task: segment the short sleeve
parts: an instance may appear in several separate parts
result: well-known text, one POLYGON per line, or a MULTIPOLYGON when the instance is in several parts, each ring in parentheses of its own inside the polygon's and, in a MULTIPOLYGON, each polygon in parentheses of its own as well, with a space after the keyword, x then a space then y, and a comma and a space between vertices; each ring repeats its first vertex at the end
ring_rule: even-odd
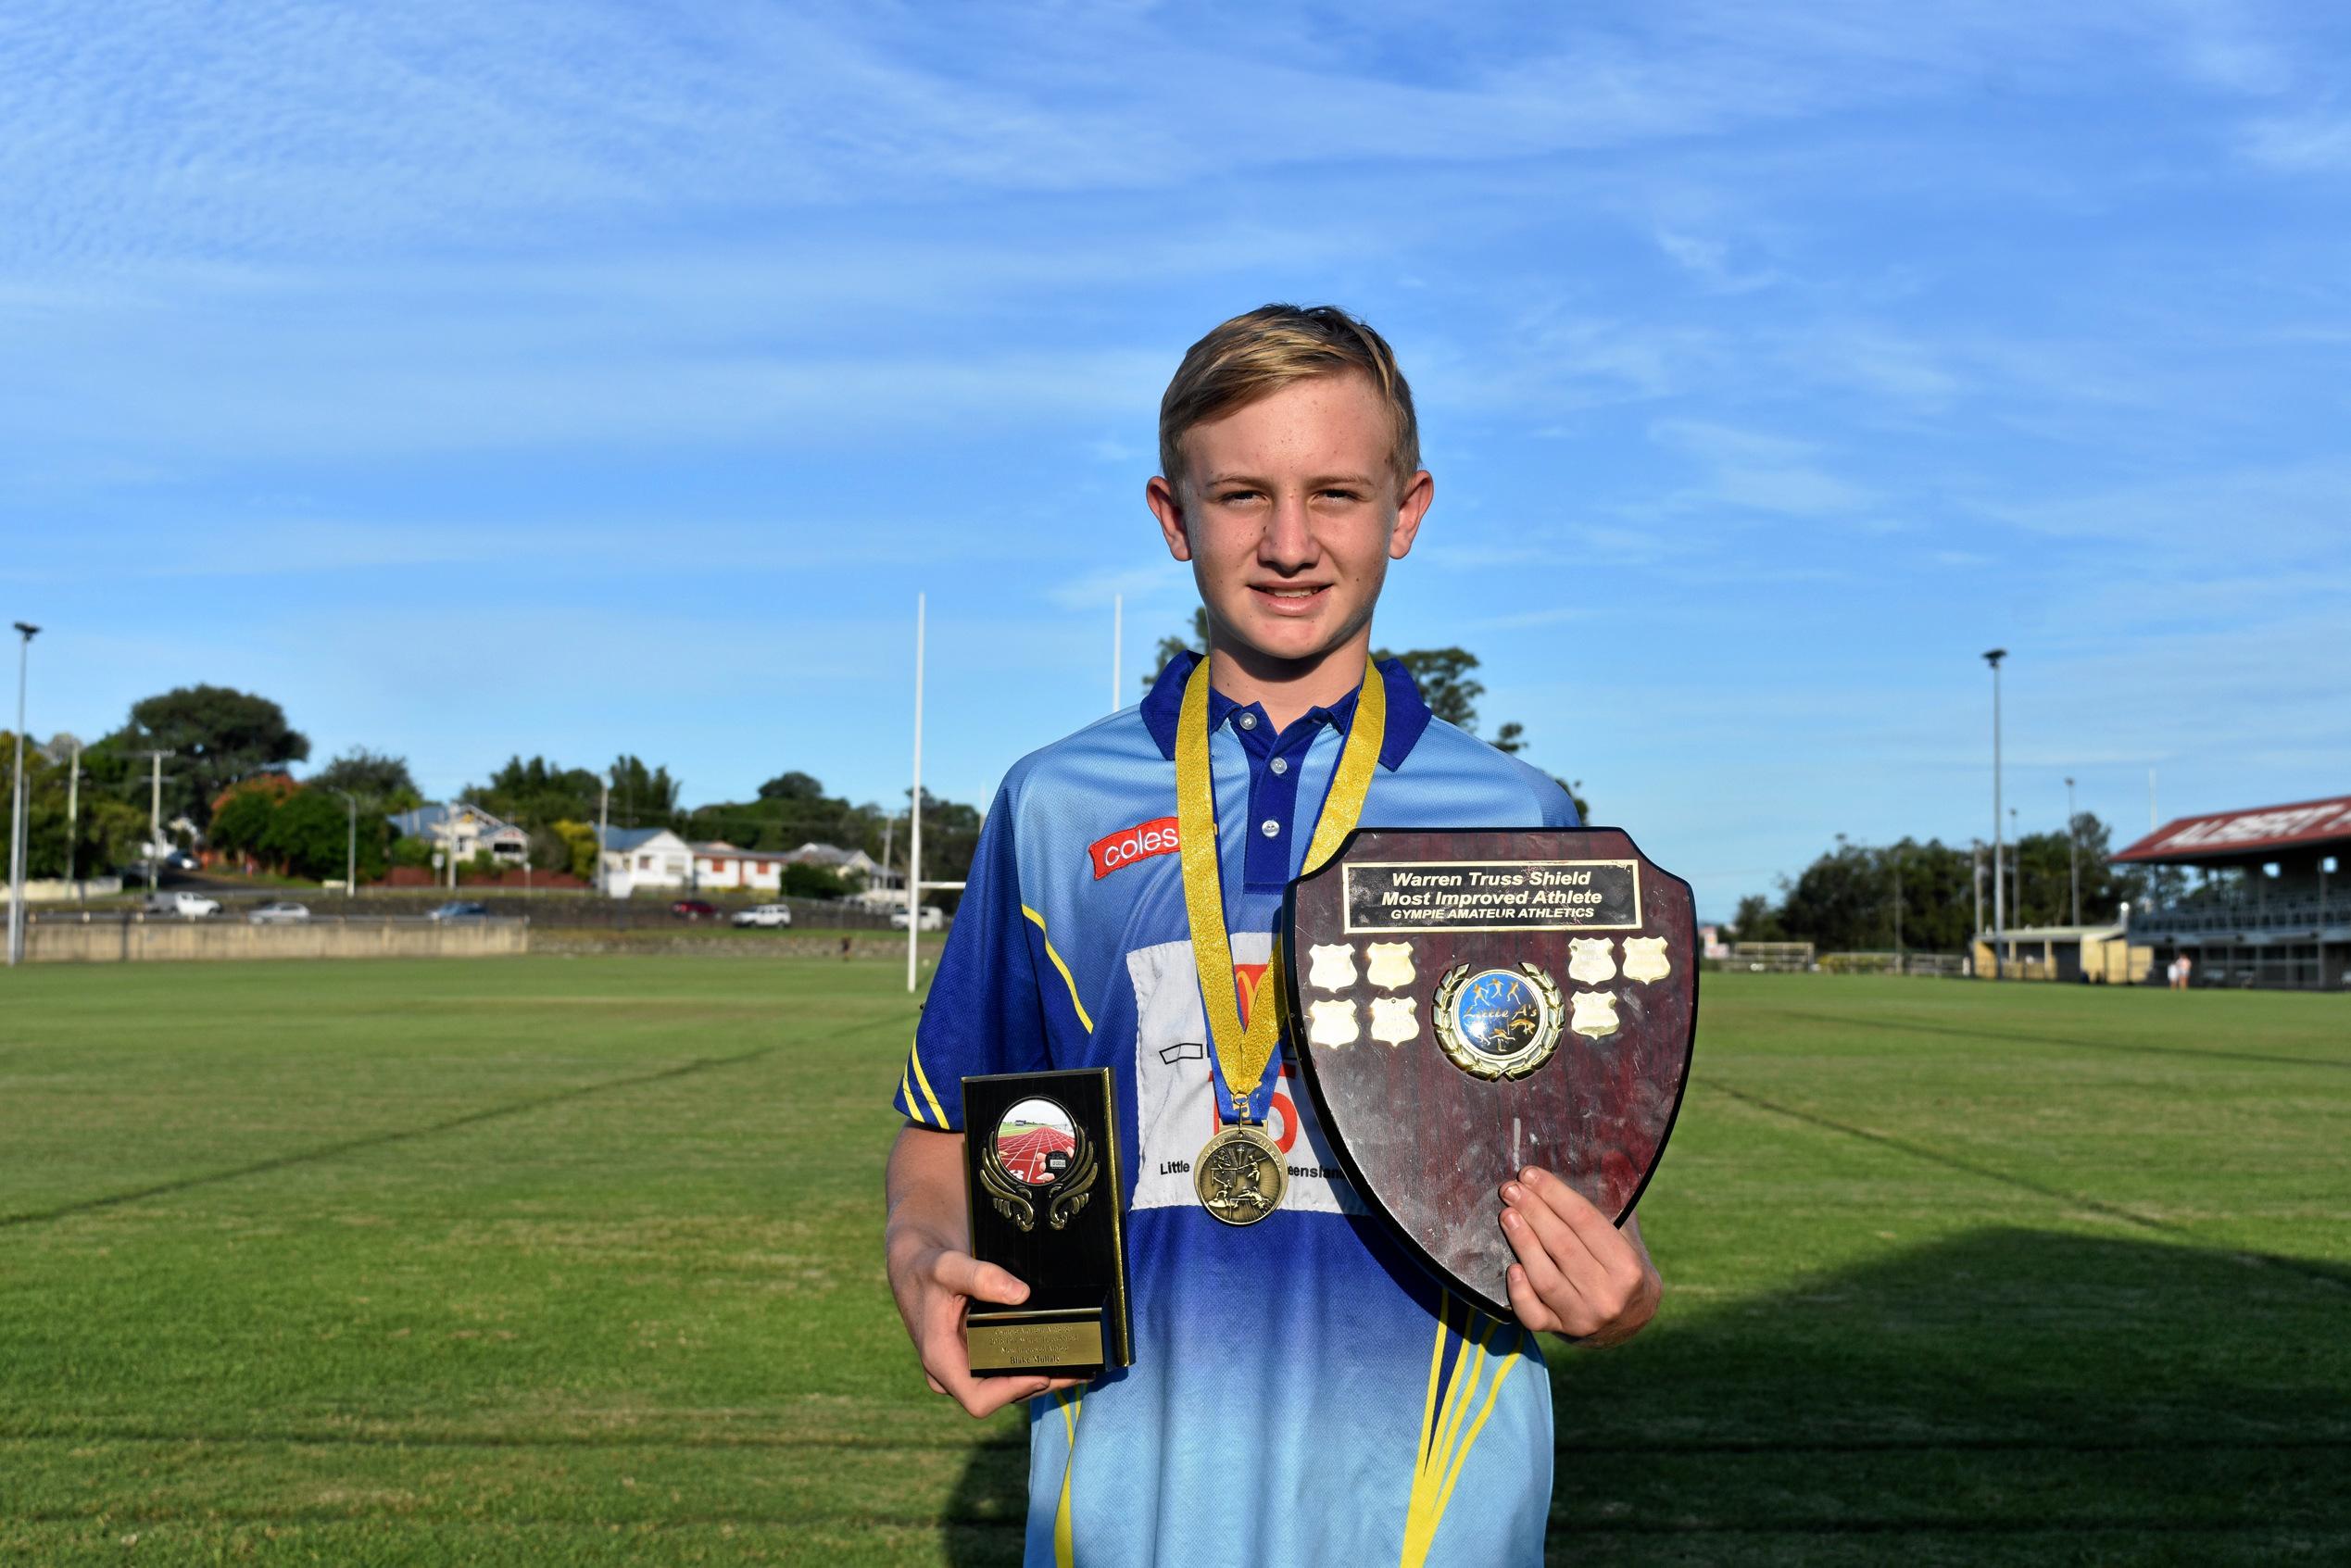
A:
POLYGON ((1575 828, 1582 825, 1571 795, 1554 779, 1544 781, 1547 786, 1542 793, 1543 823, 1547 828, 1575 828))
POLYGON ((962 1079, 966 1075, 1040 1070, 1050 1065, 1044 1013, 1014 849, 1014 814, 1009 790, 1001 790, 985 821, 973 862, 893 1102, 911 1123, 944 1130, 962 1129, 962 1079))

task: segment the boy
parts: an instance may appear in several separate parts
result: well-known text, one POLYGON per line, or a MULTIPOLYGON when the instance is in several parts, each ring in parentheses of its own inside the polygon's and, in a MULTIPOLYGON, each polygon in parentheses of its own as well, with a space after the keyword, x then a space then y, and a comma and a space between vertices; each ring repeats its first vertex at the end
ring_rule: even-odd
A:
POLYGON ((1379 334, 1336 308, 1269 306, 1223 323, 1188 350, 1162 402, 1161 472, 1145 491, 1173 558, 1191 564, 1211 628, 1207 659, 1179 656, 1144 700, 1016 763, 993 806, 895 1103, 908 1122, 890 1155, 886 1251, 891 1286, 930 1384, 976 1416, 1030 1399, 1031 1494, 1025 1562, 1032 1565, 1540 1564, 1553 1447, 1548 1382, 1531 1329, 1605 1345, 1631 1336, 1653 1313, 1660 1286, 1630 1220, 1621 1232, 1553 1175, 1530 1169, 1502 1187, 1515 1323, 1493 1323, 1444 1295, 1393 1246, 1342 1176, 1264 1022, 1273 1005, 1263 984, 1284 883, 1348 826, 1575 825, 1557 783, 1430 715, 1402 665, 1368 666, 1372 615, 1389 562, 1407 556, 1433 496, 1407 385, 1379 334), (1121 1123, 1136 1364, 1094 1382, 970 1374, 961 1326, 967 1300, 1019 1303, 1026 1285, 967 1255, 960 1079, 964 1073, 1110 1065, 1121 1123), (1278 1149, 1288 1178, 1276 1207, 1245 1225, 1215 1210, 1194 1168, 1208 1143, 1278 1149))

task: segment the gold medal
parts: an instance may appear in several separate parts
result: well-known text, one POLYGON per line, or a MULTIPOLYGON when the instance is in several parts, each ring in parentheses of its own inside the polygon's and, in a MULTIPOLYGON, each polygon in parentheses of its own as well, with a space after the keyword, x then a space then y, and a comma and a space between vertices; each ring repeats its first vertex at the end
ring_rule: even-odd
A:
MULTIPOLYGON (((1231 1225, 1252 1224, 1280 1204, 1287 1188, 1287 1167, 1280 1148, 1248 1112, 1277 1046, 1279 1026, 1275 999, 1279 954, 1259 979, 1243 1028, 1222 897, 1209 742, 1210 661, 1203 657, 1188 677, 1180 711, 1176 755, 1180 857, 1192 943, 1206 1019, 1236 1123, 1221 1130, 1204 1146, 1194 1168, 1196 1192, 1211 1215, 1231 1225)), ((1303 869, 1311 872, 1329 859, 1360 818, 1384 740, 1386 691, 1377 670, 1367 659, 1354 715, 1314 833, 1303 869)))
POLYGON ((1193 1169, 1196 1191, 1205 1210, 1217 1220, 1237 1226, 1251 1224, 1278 1208, 1287 1189, 1287 1172, 1284 1157, 1275 1141, 1256 1124, 1241 1123, 1222 1129, 1204 1145, 1193 1169))

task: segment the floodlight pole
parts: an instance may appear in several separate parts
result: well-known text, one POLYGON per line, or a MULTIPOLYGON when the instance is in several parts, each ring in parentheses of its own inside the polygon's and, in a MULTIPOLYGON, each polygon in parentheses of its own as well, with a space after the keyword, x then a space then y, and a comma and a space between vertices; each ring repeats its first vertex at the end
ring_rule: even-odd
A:
POLYGON ((30 643, 41 628, 20 621, 13 624, 20 635, 19 684, 12 775, 9 885, 10 892, 6 960, 10 968, 23 962, 25 910, 25 859, 28 850, 27 819, 29 803, 24 778, 25 716, 30 643))
POLYGON ((356 897, 356 822, 358 804, 357 797, 349 791, 337 789, 333 791, 346 798, 349 810, 348 829, 346 838, 346 877, 345 883, 346 902, 356 897))
POLYGON ((81 771, 80 759, 82 746, 78 738, 73 741, 69 776, 68 828, 67 842, 67 876, 74 884, 77 903, 86 901, 85 891, 78 873, 78 787, 81 771))
POLYGON ((2075 824, 2075 779, 2069 775, 2065 781, 2068 791, 2068 815, 2071 923, 2078 928, 2081 923, 2078 857, 2079 843, 2075 824))
POLYGON ((907 988, 910 995, 916 991, 921 845, 922 748, 924 644, 926 596, 918 592, 915 634, 912 771, 912 786, 910 798, 910 846, 906 883, 907 936, 907 988))
POLYGON ((599 802, 597 862, 598 893, 608 897, 611 897, 608 866, 609 814, 610 777, 599 781, 599 802))
POLYGON ((1994 835, 1993 867, 1993 943, 1994 979, 2005 977, 2000 943, 2005 917, 2001 870, 2004 845, 2001 790, 2001 709, 2000 667, 2007 650, 1996 647, 1982 656, 1990 666, 1993 679, 1993 779, 1994 835))

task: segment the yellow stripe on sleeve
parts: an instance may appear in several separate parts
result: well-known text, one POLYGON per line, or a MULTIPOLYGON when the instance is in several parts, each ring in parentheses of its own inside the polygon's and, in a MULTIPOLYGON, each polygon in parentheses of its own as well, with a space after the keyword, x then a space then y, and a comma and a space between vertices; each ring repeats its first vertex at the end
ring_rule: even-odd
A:
POLYGON ((1079 997, 1078 989, 1069 968, 1052 946, 1046 931, 1046 922, 1039 912, 1023 904, 1023 914, 1037 927, 1044 939, 1047 955, 1067 986, 1072 1003, 1079 1021, 1088 1034, 1092 1033, 1094 1026, 1079 997))
POLYGON ((900 1098, 907 1107, 911 1118, 919 1124, 928 1125, 914 1094, 909 1075, 909 1069, 902 1068, 901 1078, 900 1098))
POLYGON ((949 1124, 939 1101, 928 1081, 920 1060, 918 1046, 911 1046, 910 1059, 914 1077, 939 1128, 948 1129, 949 1124))
POLYGON ((1071 1389, 1056 1395, 1065 1423, 1068 1445, 1064 1461, 1064 1470, 1056 1512, 1053 1537, 1056 1568, 1075 1568, 1072 1511, 1072 1474, 1074 1470, 1075 1432, 1082 1407, 1082 1389, 1071 1389))

